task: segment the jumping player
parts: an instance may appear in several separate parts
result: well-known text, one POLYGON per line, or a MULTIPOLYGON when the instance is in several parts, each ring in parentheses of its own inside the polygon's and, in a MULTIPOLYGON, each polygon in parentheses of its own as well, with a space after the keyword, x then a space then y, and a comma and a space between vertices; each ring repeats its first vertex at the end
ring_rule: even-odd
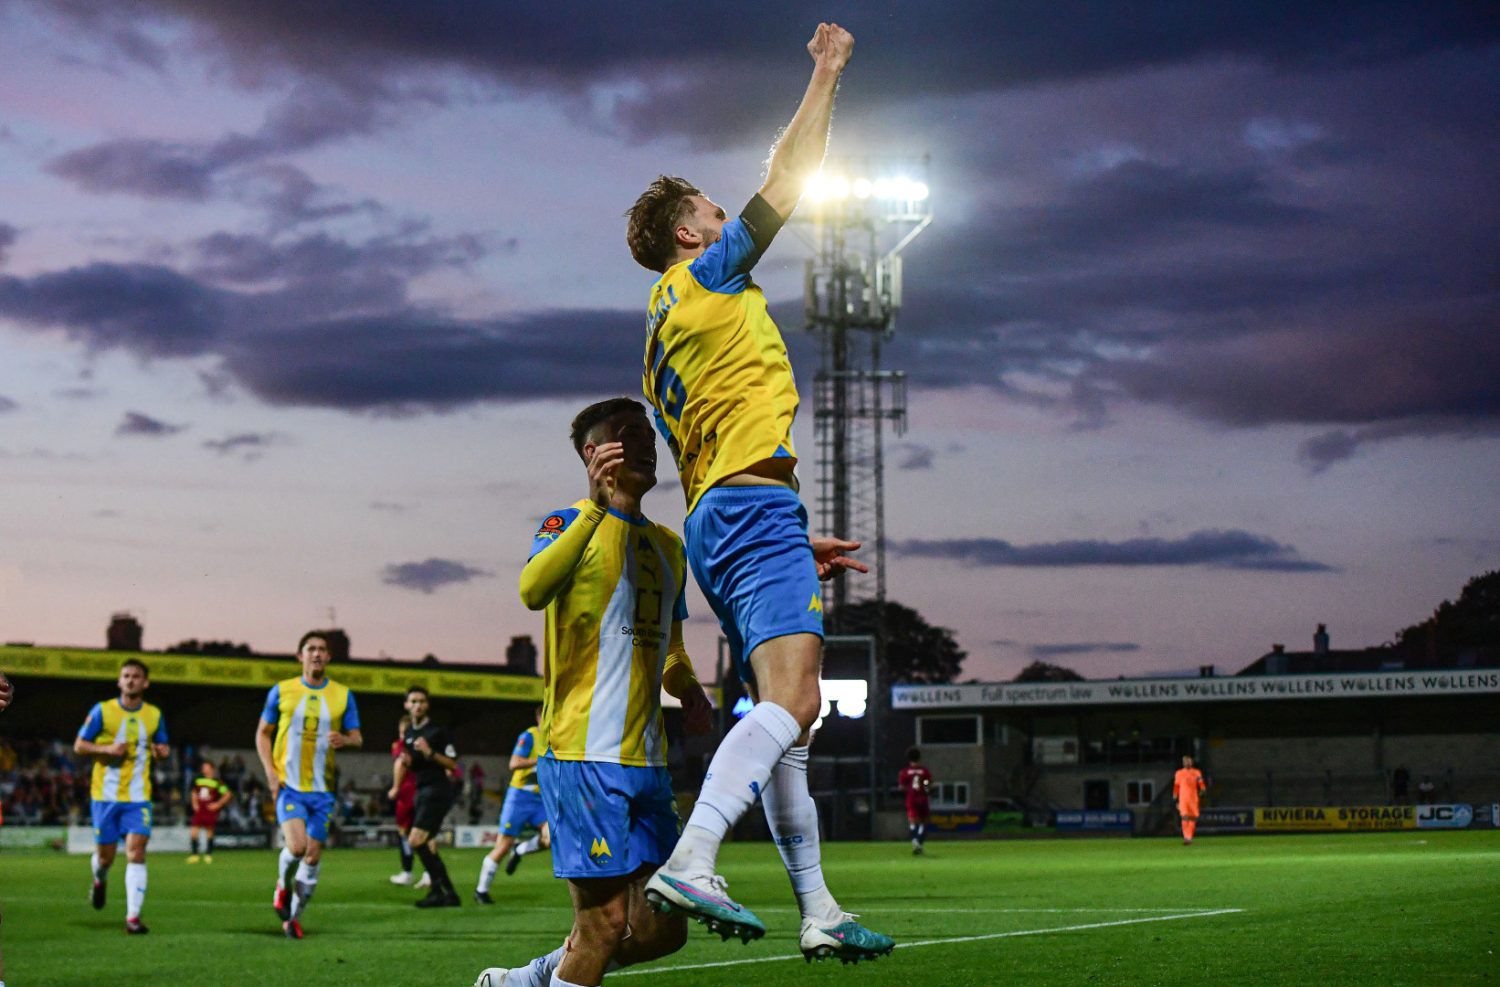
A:
POLYGON ((913 854, 918 856, 924 852, 925 832, 930 819, 930 802, 929 793, 932 783, 932 774, 921 762, 920 750, 915 746, 907 750, 907 764, 899 773, 898 784, 904 794, 913 854))
POLYGON ((187 864, 212 863, 213 841, 219 815, 232 799, 233 794, 229 787, 217 778, 215 765, 209 759, 202 762, 200 775, 193 783, 191 798, 193 811, 190 822, 190 843, 194 852, 187 857, 187 864))
POLYGON ((671 852, 679 825, 666 764, 666 740, 660 707, 661 690, 681 700, 689 731, 706 731, 712 707, 697 680, 683 644, 686 568, 683 545, 676 535, 641 514, 641 498, 656 484, 655 436, 642 404, 627 397, 591 404, 573 420, 572 445, 586 465, 589 497, 546 516, 535 536, 519 587, 528 609, 546 609, 544 704, 538 735, 538 779, 551 829, 554 874, 568 880, 576 918, 565 945, 519 969, 492 968, 481 973, 477 987, 577 987, 600 984, 607 970, 670 955, 686 941, 684 917, 653 913, 642 893, 644 882, 671 852))
MULTIPOLYGON (((500 864, 504 859, 507 876, 514 873, 522 857, 550 847, 550 832, 537 781, 536 763, 541 752, 537 746, 538 726, 531 726, 519 734, 509 761, 511 775, 500 818, 500 832, 492 849, 484 860, 474 896, 476 902, 487 905, 495 903, 489 893, 500 864), (517 839, 528 827, 537 830, 532 837, 518 843, 517 839)), ((541 717, 541 707, 537 707, 535 713, 538 725, 541 717)))
POLYGON ((1185 754, 1182 759, 1182 767, 1174 775, 1173 791, 1181 819, 1181 828, 1184 845, 1190 845, 1193 841, 1200 809, 1199 804, 1199 795, 1207 786, 1200 771, 1194 767, 1194 758, 1185 754))
POLYGON ((331 657, 326 636, 311 630, 300 639, 297 651, 303 674, 281 681, 270 689, 254 739, 285 844, 280 854, 273 905, 287 938, 303 939, 300 917, 316 888, 328 822, 336 801, 332 785, 335 750, 357 749, 363 744, 359 717, 353 692, 325 675, 331 657))
POLYGON ((801 104, 772 153, 765 183, 735 219, 683 179, 661 176, 629 210, 628 243, 637 263, 662 275, 651 290, 643 385, 679 469, 688 509, 685 531, 692 569, 725 634, 742 680, 751 684, 756 705, 721 742, 675 852, 648 884, 652 898, 717 928, 753 938, 764 934, 764 925, 754 914, 728 897, 714 867, 722 838, 760 796, 803 914, 799 944, 805 956, 856 961, 890 953, 894 941, 859 925, 832 897, 822 875, 816 806, 808 792, 806 775, 811 726, 819 715, 822 613, 819 579, 868 568, 841 554, 859 548, 858 543, 808 537, 806 512, 798 497, 791 429, 799 401, 785 345, 750 272, 794 209, 806 183, 822 165, 837 82, 852 53, 853 37, 835 24, 820 24, 807 47, 815 66, 801 104))
MULTIPOLYGON (((403 737, 411 722, 409 715, 403 715, 398 723, 398 737, 392 744, 391 753, 393 760, 393 783, 387 794, 393 803, 395 820, 398 832, 401 872, 388 878, 392 884, 407 886, 412 884, 412 873, 415 855, 408 838, 413 822, 416 788, 415 776, 406 770, 402 757, 404 750, 403 737)), ((419 889, 431 887, 431 876, 425 871, 415 886, 419 889)))
POLYGON ((447 814, 454 804, 456 792, 450 775, 457 767, 457 752, 449 732, 429 719, 430 699, 425 687, 414 685, 408 689, 404 705, 411 720, 402 736, 403 748, 400 765, 415 778, 416 790, 411 828, 408 837, 411 846, 432 878, 432 886, 428 895, 414 903, 419 907, 459 907, 461 902, 434 844, 447 814))
POLYGON ((91 798, 92 820, 97 848, 90 861, 93 879, 90 902, 97 911, 105 906, 107 876, 122 833, 126 840, 126 933, 143 935, 150 930, 139 919, 147 889, 146 849, 151 834, 152 760, 169 756, 167 732, 161 709, 142 700, 149 683, 149 670, 141 660, 130 658, 121 665, 117 682, 119 698, 94 704, 74 743, 75 753, 94 758, 91 798))

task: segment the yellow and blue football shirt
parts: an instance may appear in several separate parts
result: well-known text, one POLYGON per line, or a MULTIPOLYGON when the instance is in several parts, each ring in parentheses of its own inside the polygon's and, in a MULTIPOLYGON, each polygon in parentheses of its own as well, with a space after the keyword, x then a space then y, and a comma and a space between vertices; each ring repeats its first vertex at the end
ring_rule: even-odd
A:
POLYGON ((169 742, 164 720, 160 708, 145 702, 133 709, 125 708, 117 698, 93 706, 78 735, 83 740, 102 743, 125 743, 127 753, 115 764, 95 759, 92 776, 91 799, 102 802, 150 802, 152 797, 151 774, 152 744, 169 742))
POLYGON ((327 739, 331 731, 346 732, 359 729, 360 721, 354 697, 348 688, 330 679, 317 686, 310 685, 300 676, 281 681, 269 691, 262 715, 262 721, 276 726, 273 757, 281 783, 292 790, 307 793, 333 793, 334 751, 327 739))
POLYGON ((682 642, 681 621, 686 618, 685 589, 686 563, 682 542, 673 532, 642 517, 630 517, 585 500, 548 515, 536 535, 521 580, 523 601, 534 610, 545 606, 545 697, 537 744, 546 755, 564 761, 598 761, 637 766, 665 766, 666 744, 659 697, 665 680, 669 693, 676 695, 697 682, 682 642))
POLYGON ((750 271, 781 224, 781 217, 757 194, 741 215, 723 224, 721 237, 698 257, 671 266, 652 287, 642 388, 655 411, 656 424, 673 452, 690 514, 704 492, 725 479, 767 459, 784 458, 796 462, 791 429, 800 402, 784 342, 768 312, 763 291, 751 281, 750 271))
MULTIPOLYGON (((509 783, 510 788, 536 793, 540 791, 535 763, 528 767, 512 771, 509 783)), ((513 757, 531 758, 539 753, 537 744, 539 727, 533 726, 523 731, 518 737, 512 752, 513 757)))

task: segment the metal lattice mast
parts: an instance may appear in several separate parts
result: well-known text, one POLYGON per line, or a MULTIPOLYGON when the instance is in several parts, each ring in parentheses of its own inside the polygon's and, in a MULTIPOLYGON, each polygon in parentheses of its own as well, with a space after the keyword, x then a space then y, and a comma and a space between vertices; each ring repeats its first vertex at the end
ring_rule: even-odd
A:
POLYGON ((811 187, 799 216, 814 253, 806 265, 805 290, 806 329, 819 338, 821 357, 812 392, 817 452, 819 531, 863 542, 861 556, 873 565, 869 576, 851 575, 830 585, 823 604, 831 613, 851 603, 885 600, 884 437, 888 425, 899 437, 906 429, 905 373, 881 367, 882 344, 891 337, 901 301, 901 251, 931 222, 926 185, 901 174, 894 162, 829 163, 811 187))

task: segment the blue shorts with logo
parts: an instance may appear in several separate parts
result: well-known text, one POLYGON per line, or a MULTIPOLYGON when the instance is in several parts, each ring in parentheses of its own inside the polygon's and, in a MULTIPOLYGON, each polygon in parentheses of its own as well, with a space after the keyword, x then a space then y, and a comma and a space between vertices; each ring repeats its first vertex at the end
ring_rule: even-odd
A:
POLYGON ((332 793, 313 793, 297 791, 284 785, 280 788, 276 801, 276 818, 279 825, 291 819, 303 819, 309 838, 325 843, 328 833, 328 821, 335 807, 336 799, 332 793))
POLYGON ((150 802, 115 802, 95 800, 91 802, 91 813, 96 845, 117 844, 123 834, 138 834, 149 838, 152 832, 150 802))
POLYGON ((824 634, 821 589, 808 535, 808 516, 796 492, 781 486, 720 486, 705 492, 685 522, 687 556, 701 590, 719 620, 742 681, 753 682, 748 656, 765 640, 800 633, 824 634))
POLYGON ((518 788, 509 788, 507 792, 499 820, 501 834, 514 837, 519 836, 528 828, 538 829, 549 820, 540 793, 518 788))
POLYGON ((538 777, 551 826, 553 870, 558 878, 579 879, 626 876, 646 865, 659 865, 668 859, 678 840, 679 824, 668 771, 663 767, 630 766, 604 762, 562 761, 545 755, 537 761, 538 777))

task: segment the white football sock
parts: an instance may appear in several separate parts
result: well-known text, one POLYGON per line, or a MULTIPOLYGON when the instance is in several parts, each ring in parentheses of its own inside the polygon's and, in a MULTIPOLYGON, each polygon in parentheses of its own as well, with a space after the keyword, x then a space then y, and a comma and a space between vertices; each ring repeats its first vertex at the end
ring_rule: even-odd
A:
POLYGON ((299 866, 295 878, 291 909, 293 919, 298 918, 310 900, 314 893, 318 880, 319 864, 310 865, 304 860, 299 866))
POLYGON ((138 919, 140 915, 147 889, 147 867, 145 863, 127 863, 126 872, 127 920, 138 919))
POLYGON ((483 860, 479 879, 476 890, 482 893, 488 893, 499 868, 499 864, 487 855, 483 860))
POLYGON ((280 853, 278 861, 277 878, 277 888, 284 887, 285 876, 288 871, 299 859, 288 849, 283 847, 280 853))
POLYGON ((701 864, 709 869, 713 867, 719 846, 730 827, 741 818, 761 793, 779 759, 795 742, 801 730, 795 719, 783 708, 770 702, 760 702, 734 727, 720 744, 711 762, 698 799, 668 864, 670 869, 682 870, 693 864, 701 864))
POLYGON ((101 867, 98 853, 94 852, 91 856, 90 861, 92 874, 95 880, 104 881, 107 877, 109 867, 101 867))
POLYGON ((525 856, 539 851, 541 847, 541 838, 539 833, 518 844, 515 850, 518 856, 525 856))
POLYGON ((827 888, 821 865, 819 822, 816 804, 809 792, 807 777, 808 746, 790 748, 777 763, 762 794, 762 803, 774 840, 783 860, 803 917, 831 924, 837 922, 842 910, 827 888))
POLYGON ((507 987, 513 984, 517 987, 549 987, 552 975, 557 969, 566 953, 566 944, 545 955, 536 958, 524 967, 511 970, 506 981, 507 987))

